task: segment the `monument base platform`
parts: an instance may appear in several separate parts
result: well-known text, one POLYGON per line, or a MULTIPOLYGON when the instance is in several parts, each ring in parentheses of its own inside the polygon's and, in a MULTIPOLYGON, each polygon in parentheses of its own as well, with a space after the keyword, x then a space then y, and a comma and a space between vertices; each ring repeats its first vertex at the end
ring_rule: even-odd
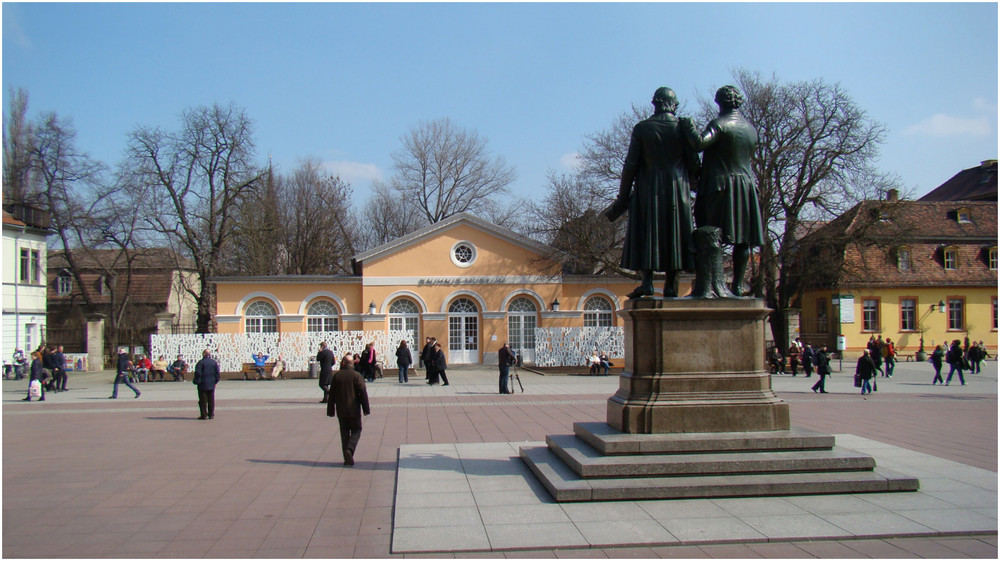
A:
POLYGON ((918 479, 889 470, 877 469, 872 456, 836 447, 834 437, 800 429, 776 431, 655 434, 623 433, 605 423, 574 423, 574 435, 547 436, 547 446, 521 447, 520 456, 558 502, 655 499, 828 494, 903 491, 916 491, 919 487, 918 479))

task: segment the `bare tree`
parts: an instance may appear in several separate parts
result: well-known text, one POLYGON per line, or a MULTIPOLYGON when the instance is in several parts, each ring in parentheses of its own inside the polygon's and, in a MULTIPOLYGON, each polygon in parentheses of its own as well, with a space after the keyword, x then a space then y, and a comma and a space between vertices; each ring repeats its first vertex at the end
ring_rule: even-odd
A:
POLYGON ((420 227, 420 223, 417 208, 400 198, 392 188, 382 182, 373 182, 373 193, 366 202, 362 209, 360 227, 362 233, 363 247, 369 249, 383 244, 414 231, 420 227))
POLYGON ((358 245, 358 229, 350 212, 352 190, 346 182, 324 170, 318 159, 306 158, 289 174, 280 173, 269 167, 261 187, 241 202, 238 209, 238 224, 232 240, 233 251, 228 252, 222 268, 225 273, 252 275, 317 274, 339 274, 352 272, 350 259, 358 245))
POLYGON ((106 312, 105 335, 106 350, 116 348, 126 316, 132 311, 131 293, 134 281, 135 260, 143 254, 140 232, 141 213, 136 212, 135 201, 143 198, 129 191, 120 183, 102 184, 103 165, 75 149, 75 133, 72 124, 49 112, 33 128, 35 132, 31 156, 33 170, 31 176, 37 183, 33 188, 50 214, 52 227, 58 239, 51 257, 55 263, 63 263, 67 272, 73 276, 84 312, 106 312), (92 272, 98 275, 97 284, 89 282, 92 272))
POLYGON ((28 95, 25 90, 11 87, 9 91, 9 106, 4 116, 3 139, 3 165, 2 169, 3 189, 4 203, 19 203, 30 202, 33 191, 30 175, 32 170, 33 126, 27 118, 28 95))
POLYGON ((619 265, 624 234, 624 221, 610 222, 601 213, 617 192, 617 186, 610 192, 605 181, 586 179, 591 174, 559 175, 551 172, 548 177, 547 194, 541 203, 530 205, 528 212, 534 235, 542 239, 557 251, 555 257, 561 261, 566 272, 578 274, 598 274, 613 273, 633 275, 621 269, 619 265))
POLYGON ((236 231, 239 204, 261 186, 264 173, 254 162, 254 145, 252 123, 245 111, 232 105, 222 106, 216 104, 187 110, 182 114, 180 131, 168 132, 157 128, 141 127, 129 134, 128 165, 140 183, 149 187, 151 194, 146 214, 153 229, 178 245, 191 260, 202 282, 192 293, 198 304, 197 327, 199 332, 210 332, 213 326, 216 286, 211 282, 236 231))
POLYGON ((359 233, 351 210, 352 188, 339 177, 325 171, 318 159, 306 159, 301 162, 286 182, 282 194, 285 203, 280 206, 282 219, 285 230, 286 274, 348 274, 352 271, 351 258, 357 250, 359 233))
POLYGON ((428 223, 435 223, 459 212, 479 212, 493 196, 506 193, 506 188, 516 178, 514 168, 508 165, 502 157, 490 157, 485 140, 474 131, 460 128, 446 118, 420 123, 411 129, 401 138, 402 149, 392 155, 395 171, 391 184, 409 202, 421 210, 428 223))

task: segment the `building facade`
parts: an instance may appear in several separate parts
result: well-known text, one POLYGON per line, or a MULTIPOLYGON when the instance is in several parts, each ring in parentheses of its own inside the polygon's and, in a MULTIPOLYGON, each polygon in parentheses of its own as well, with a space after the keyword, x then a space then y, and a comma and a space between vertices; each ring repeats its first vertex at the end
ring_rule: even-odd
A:
POLYGON ((197 309, 196 301, 191 291, 197 292, 200 284, 197 274, 191 266, 179 261, 171 250, 160 248, 149 248, 126 255, 118 250, 79 250, 73 253, 78 275, 73 273, 63 251, 50 251, 47 266, 48 316, 48 338, 53 344, 62 344, 67 352, 88 352, 88 325, 93 326, 94 317, 103 318, 103 356, 115 356, 116 347, 142 348, 142 352, 148 352, 149 335, 156 332, 194 331, 197 309))
POLYGON ((997 267, 997 201, 903 201, 891 195, 885 201, 865 201, 801 240, 802 269, 808 273, 801 302, 801 337, 814 344, 823 343, 836 349, 839 337, 847 353, 860 353, 871 337, 891 338, 904 357, 956 339, 985 342, 992 355, 996 353, 998 320, 997 267))
POLYGON ((17 217, 4 210, 3 215, 3 328, 3 360, 9 360, 15 350, 32 351, 45 341, 47 298, 44 272, 46 265, 48 226, 48 215, 35 209, 20 206, 12 209, 17 217))
MULTIPOLYGON (((622 320, 616 315, 637 280, 620 277, 563 275, 548 246, 468 214, 459 214, 354 257, 351 276, 280 276, 216 278, 218 333, 296 333, 314 331, 371 331, 412 330, 418 343, 433 335, 443 345, 450 364, 496 363, 498 348, 506 341, 529 362, 534 362, 535 327, 620 327, 622 320)), ((686 279, 682 291, 690 288, 690 279, 686 279)))

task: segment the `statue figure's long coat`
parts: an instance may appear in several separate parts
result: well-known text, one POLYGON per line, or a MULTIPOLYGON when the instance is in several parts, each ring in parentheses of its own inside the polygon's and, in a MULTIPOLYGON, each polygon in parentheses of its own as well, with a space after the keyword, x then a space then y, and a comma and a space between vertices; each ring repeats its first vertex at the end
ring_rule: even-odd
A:
POLYGON ((661 113, 636 124, 632 132, 629 148, 622 172, 619 200, 629 200, 629 216, 621 263, 622 268, 639 271, 646 270, 663 271, 694 270, 694 257, 692 239, 693 224, 690 194, 690 178, 697 174, 699 163, 697 155, 686 139, 675 116, 669 113, 661 113))

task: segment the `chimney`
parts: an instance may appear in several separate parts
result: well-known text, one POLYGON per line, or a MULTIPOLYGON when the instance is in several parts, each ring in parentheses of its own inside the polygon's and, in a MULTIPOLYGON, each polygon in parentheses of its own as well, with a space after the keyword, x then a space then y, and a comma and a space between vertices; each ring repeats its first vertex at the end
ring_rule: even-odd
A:
POLYGON ((888 190, 886 194, 886 202, 898 202, 898 194, 899 194, 898 190, 893 188, 888 190))

